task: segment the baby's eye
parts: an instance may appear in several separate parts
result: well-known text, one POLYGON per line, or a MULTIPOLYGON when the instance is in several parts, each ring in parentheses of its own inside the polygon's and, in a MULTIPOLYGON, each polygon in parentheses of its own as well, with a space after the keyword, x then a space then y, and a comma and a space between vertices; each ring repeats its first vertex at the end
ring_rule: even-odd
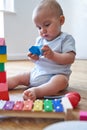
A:
POLYGON ((38 27, 39 30, 41 30, 41 27, 38 27))
POLYGON ((47 27, 51 24, 49 23, 45 24, 45 26, 47 27))
POLYGON ((37 26, 36 26, 40 31, 41 27, 37 26))

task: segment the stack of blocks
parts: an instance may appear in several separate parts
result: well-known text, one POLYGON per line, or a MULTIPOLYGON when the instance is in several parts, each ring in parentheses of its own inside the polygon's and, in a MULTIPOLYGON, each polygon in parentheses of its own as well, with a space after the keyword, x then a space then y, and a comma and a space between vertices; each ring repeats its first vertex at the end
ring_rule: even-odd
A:
POLYGON ((0 38, 0 100, 9 100, 8 87, 6 79, 6 73, 5 68, 5 64, 4 64, 7 60, 7 46, 5 44, 5 39, 4 38, 0 38))

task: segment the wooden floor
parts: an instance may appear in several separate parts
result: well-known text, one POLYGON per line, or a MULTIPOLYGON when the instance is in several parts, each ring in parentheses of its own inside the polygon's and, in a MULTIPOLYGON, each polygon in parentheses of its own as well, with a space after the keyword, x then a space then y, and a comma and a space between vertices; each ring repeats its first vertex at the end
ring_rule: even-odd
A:
MULTIPOLYGON (((79 104, 75 110, 75 111, 80 110, 87 110, 87 60, 76 60, 74 64, 72 66, 72 74, 70 80, 69 87, 63 94, 70 91, 76 91, 80 93, 81 97, 81 102, 80 100, 79 104)), ((23 130, 21 129, 30 130, 41 130, 48 125, 59 121, 56 119, 32 119, 20 118, 22 119, 16 118, 0 118, 0 129, 6 130, 11 129, 11 130, 15 130, 15 127, 18 130, 23 130)), ((34 64, 30 63, 32 62, 26 61, 10 61, 5 64, 5 68, 7 72, 7 76, 11 76, 17 73, 25 72, 26 71, 30 71, 34 65, 34 64)), ((22 97, 22 93, 24 90, 24 88, 22 89, 23 86, 19 86, 19 89, 14 90, 10 91, 9 92, 10 96, 10 100, 20 100, 22 97)))

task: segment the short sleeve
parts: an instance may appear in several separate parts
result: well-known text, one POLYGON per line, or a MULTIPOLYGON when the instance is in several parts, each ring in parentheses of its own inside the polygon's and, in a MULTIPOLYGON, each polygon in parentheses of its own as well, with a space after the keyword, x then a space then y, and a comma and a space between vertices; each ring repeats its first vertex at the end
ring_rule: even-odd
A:
POLYGON ((67 35, 62 42, 62 53, 64 53, 72 51, 76 54, 75 41, 75 40, 71 35, 67 35))

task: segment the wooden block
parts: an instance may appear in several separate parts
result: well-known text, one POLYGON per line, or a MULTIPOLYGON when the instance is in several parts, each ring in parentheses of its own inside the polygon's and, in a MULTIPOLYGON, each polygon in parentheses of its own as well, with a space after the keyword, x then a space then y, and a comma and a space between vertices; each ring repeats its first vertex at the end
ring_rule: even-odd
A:
POLYGON ((3 83, 0 83, 0 92, 3 91, 7 91, 8 90, 8 86, 7 82, 3 83))
POLYGON ((24 105, 23 101, 17 101, 14 106, 13 109, 14 110, 22 110, 24 105))
POLYGON ((2 72, 0 72, 0 83, 5 83, 6 81, 6 72, 4 71, 2 72))
POLYGON ((82 120, 87 121, 87 111, 80 111, 79 116, 80 116, 80 120, 82 120))
POLYGON ((5 46, 0 46, 0 54, 6 54, 7 53, 6 49, 8 48, 4 45, 5 46))
POLYGON ((9 100, 9 95, 8 90, 6 91, 0 91, 0 100, 9 100))
POLYGON ((4 63, 0 63, 0 72, 3 72, 5 69, 4 63))
POLYGON ((31 100, 26 100, 28 101, 24 101, 24 105, 23 110, 27 110, 31 111, 33 106, 33 101, 31 100))
POLYGON ((0 63, 8 62, 7 61, 7 55, 5 54, 0 54, 0 63))
POLYGON ((47 112, 52 112, 53 110, 52 100, 48 99, 44 100, 44 110, 47 112))
POLYGON ((9 100, 9 98, 8 87, 7 83, 0 83, 0 100, 9 100))
POLYGON ((5 38, 0 38, 0 45, 5 45, 5 38))
POLYGON ((3 110, 12 110, 14 105, 14 101, 6 101, 5 105, 3 106, 3 110))
POLYGON ((38 100, 35 100, 34 104, 33 111, 43 111, 43 100, 36 99, 38 100))
POLYGON ((63 106, 61 102, 61 99, 54 99, 52 103, 53 103, 53 107, 55 112, 63 112, 64 110, 63 106))

